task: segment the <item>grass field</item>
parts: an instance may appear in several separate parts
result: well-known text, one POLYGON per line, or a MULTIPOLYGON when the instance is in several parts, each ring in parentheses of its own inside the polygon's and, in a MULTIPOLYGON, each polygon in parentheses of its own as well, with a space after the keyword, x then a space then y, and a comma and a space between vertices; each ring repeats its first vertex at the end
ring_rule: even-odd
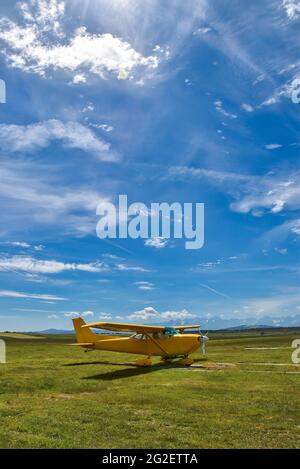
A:
POLYGON ((17 333, 7 332, 0 332, 0 339, 14 338, 19 339, 27 339, 32 340, 37 339, 41 340, 46 338, 42 336, 37 336, 30 334, 17 333))
POLYGON ((261 336, 260 332, 252 332, 224 334, 211 334, 206 362, 199 353, 193 357, 208 368, 163 368, 157 364, 148 370, 129 366, 132 356, 98 351, 88 353, 66 345, 74 340, 72 336, 47 336, 42 340, 7 337, 7 364, 0 364, 0 448, 294 448, 299 447, 300 425, 300 366, 292 365, 290 345, 293 339, 300 338, 300 331, 275 332, 261 336), (231 363, 237 366, 225 368, 211 368, 209 363, 231 363), (258 347, 281 347, 277 349, 254 350, 258 347))

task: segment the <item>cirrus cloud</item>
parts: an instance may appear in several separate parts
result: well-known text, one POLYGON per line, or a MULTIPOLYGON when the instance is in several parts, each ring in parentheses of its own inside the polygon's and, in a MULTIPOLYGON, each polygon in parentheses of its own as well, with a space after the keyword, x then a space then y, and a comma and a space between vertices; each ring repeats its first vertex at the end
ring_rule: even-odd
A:
POLYGON ((65 298, 56 296, 56 295, 49 294, 45 294, 27 293, 15 291, 7 290, 0 290, 0 297, 14 298, 23 299, 34 299, 48 301, 62 301, 67 299, 65 298))
POLYGON ((0 145, 3 150, 10 152, 28 152, 39 149, 46 148, 52 141, 59 140, 63 142, 64 147, 73 149, 77 148, 86 152, 90 152, 96 156, 99 160, 106 161, 117 161, 119 158, 117 154, 111 150, 111 145, 98 136, 90 129, 77 122, 65 122, 55 119, 49 119, 49 120, 27 125, 0 124, 0 145))
POLYGON ((53 260, 38 260, 31 257, 19 256, 12 256, 14 257, 0 259, 0 271, 19 271, 35 273, 49 274, 53 274, 60 273, 66 271, 74 271, 93 272, 91 273, 100 272, 106 270, 106 266, 102 263, 66 263, 53 260))

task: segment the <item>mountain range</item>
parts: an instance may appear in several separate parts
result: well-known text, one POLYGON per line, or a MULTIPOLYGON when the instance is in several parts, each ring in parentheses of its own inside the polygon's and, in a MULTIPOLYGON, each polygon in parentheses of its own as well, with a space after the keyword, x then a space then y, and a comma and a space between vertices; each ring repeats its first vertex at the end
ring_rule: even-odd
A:
MULTIPOLYGON (((260 316, 259 318, 249 317, 241 319, 237 318, 222 318, 219 316, 213 316, 209 318, 199 318, 193 321, 201 325, 202 329, 214 330, 235 329, 239 330, 242 329, 280 327, 300 327, 300 314, 296 315, 283 317, 277 316, 260 316)), ((50 334, 71 334, 75 332, 72 330, 50 329, 39 331, 35 331, 35 333, 50 334)), ((163 324, 167 326, 177 325, 178 321, 171 320, 163 324)))

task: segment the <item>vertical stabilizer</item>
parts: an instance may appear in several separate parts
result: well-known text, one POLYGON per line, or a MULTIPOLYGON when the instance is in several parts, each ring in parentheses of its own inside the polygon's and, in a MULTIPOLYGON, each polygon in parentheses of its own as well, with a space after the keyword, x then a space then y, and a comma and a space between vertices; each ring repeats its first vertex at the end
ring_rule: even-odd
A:
POLYGON ((82 326, 86 324, 84 320, 81 318, 76 318, 72 320, 73 322, 77 342, 80 343, 87 343, 94 342, 99 339, 96 334, 92 332, 89 328, 83 328, 82 330, 82 326))

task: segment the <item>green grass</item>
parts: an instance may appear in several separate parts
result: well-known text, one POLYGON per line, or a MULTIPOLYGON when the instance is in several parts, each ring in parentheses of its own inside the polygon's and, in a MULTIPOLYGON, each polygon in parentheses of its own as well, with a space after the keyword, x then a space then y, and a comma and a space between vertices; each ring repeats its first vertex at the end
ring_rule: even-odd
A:
MULTIPOLYGON (((207 361, 197 363, 220 362, 235 363, 236 367, 219 370, 178 368, 162 368, 156 365, 149 369, 132 368, 128 363, 135 357, 107 352, 96 352, 84 353, 82 349, 67 346, 74 338, 67 336, 47 336, 43 341, 7 338, 7 364, 0 364, 0 448, 294 448, 299 447, 300 415, 299 408, 300 395, 299 391, 300 375, 300 366, 291 366, 291 349, 263 350, 244 350, 245 347, 289 347, 293 339, 300 336, 300 331, 271 333, 264 336, 249 332, 225 335, 213 334, 207 348, 208 352, 207 361), (286 363, 283 367, 263 363, 286 363)), ((193 356, 200 361, 200 353, 193 356)))
POLYGON ((32 334, 17 333, 9 332, 0 332, 0 338, 3 339, 11 338, 20 339, 43 339, 46 337, 32 335, 32 334))

